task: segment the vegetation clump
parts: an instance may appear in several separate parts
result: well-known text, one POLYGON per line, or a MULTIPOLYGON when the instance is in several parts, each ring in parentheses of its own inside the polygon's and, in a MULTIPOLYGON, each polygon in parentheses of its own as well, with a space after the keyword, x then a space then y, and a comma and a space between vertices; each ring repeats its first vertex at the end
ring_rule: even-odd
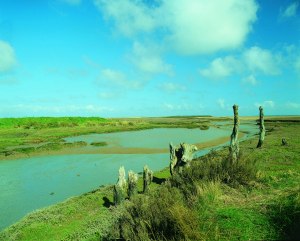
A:
POLYGON ((100 146, 106 146, 107 144, 107 142, 94 142, 90 143, 90 145, 99 147, 100 146))

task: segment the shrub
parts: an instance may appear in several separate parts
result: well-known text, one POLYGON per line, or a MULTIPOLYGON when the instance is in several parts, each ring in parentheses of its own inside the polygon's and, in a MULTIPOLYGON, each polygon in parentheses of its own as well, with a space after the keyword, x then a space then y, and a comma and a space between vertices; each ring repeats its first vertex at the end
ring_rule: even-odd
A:
POLYGON ((115 233, 121 233, 122 238, 126 240, 198 240, 200 239, 198 231, 198 220, 194 212, 185 205, 183 197, 178 188, 171 187, 170 183, 166 183, 161 186, 147 195, 137 195, 130 202, 128 201, 124 203, 124 211, 119 221, 119 232, 115 231, 116 226, 113 229, 115 233))
POLYGON ((234 186, 242 185, 249 186, 256 180, 257 172, 258 170, 255 161, 249 159, 243 155, 241 155, 236 163, 230 162, 230 157, 225 155, 221 155, 213 151, 207 155, 203 157, 196 159, 191 163, 190 167, 185 168, 183 172, 180 174, 173 175, 170 179, 172 186, 179 188, 183 194, 186 201, 191 205, 195 204, 193 202, 197 200, 198 193, 197 192, 197 186, 199 182, 218 182, 218 181, 234 186))

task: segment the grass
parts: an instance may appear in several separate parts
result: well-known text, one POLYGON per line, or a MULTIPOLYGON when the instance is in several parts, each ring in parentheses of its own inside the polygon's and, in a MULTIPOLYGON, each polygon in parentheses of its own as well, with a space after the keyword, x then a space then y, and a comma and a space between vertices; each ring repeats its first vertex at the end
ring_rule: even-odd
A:
MULTIPOLYGON (((138 194, 134 199, 116 207, 110 206, 112 202, 112 187, 105 187, 30 214, 19 222, 0 233, 0 240, 96 240, 117 238, 121 236, 131 240, 294 240, 299 239, 300 235, 298 229, 300 222, 300 141, 298 137, 300 133, 300 124, 296 122, 266 122, 267 133, 263 147, 256 149, 257 139, 248 140, 239 144, 242 154, 238 163, 234 166, 227 165, 228 161, 228 150, 224 149, 213 153, 194 161, 191 168, 187 170, 180 176, 171 177, 167 168, 154 174, 154 182, 150 185, 151 189, 148 195, 138 194), (281 146, 281 138, 287 138, 288 146, 281 146)), ((142 187, 142 180, 139 179, 138 188, 141 193, 142 187)))

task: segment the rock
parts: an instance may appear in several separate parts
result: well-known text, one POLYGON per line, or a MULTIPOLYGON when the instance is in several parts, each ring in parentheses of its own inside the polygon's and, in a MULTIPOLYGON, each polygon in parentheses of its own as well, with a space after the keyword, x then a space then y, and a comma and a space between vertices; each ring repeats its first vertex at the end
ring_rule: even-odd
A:
POLYGON ((197 149, 198 148, 194 145, 183 143, 181 143, 179 147, 174 146, 171 142, 169 146, 170 148, 170 172, 172 176, 175 172, 177 172, 181 173, 183 169, 183 167, 188 167, 190 164, 190 162, 193 158, 194 153, 197 149))

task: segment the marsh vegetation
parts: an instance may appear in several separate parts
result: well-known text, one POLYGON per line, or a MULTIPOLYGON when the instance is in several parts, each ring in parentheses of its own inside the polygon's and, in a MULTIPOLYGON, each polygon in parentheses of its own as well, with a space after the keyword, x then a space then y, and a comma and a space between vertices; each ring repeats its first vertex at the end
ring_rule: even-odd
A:
POLYGON ((264 144, 261 148, 256 148, 257 138, 247 140, 239 144, 240 151, 238 161, 233 165, 228 165, 228 147, 191 161, 192 167, 181 174, 170 176, 169 168, 154 173, 153 181, 146 195, 142 194, 143 184, 141 176, 138 181, 138 193, 132 198, 115 207, 113 203, 113 186, 106 186, 80 196, 68 199, 64 202, 32 213, 19 222, 0 233, 0 240, 108 240, 121 237, 132 240, 250 240, 293 239, 299 238, 300 198, 299 194, 300 172, 299 155, 300 157, 299 122, 278 119, 265 121, 266 131, 266 136, 264 144), (287 140, 288 145, 281 145, 282 137, 287 140))

